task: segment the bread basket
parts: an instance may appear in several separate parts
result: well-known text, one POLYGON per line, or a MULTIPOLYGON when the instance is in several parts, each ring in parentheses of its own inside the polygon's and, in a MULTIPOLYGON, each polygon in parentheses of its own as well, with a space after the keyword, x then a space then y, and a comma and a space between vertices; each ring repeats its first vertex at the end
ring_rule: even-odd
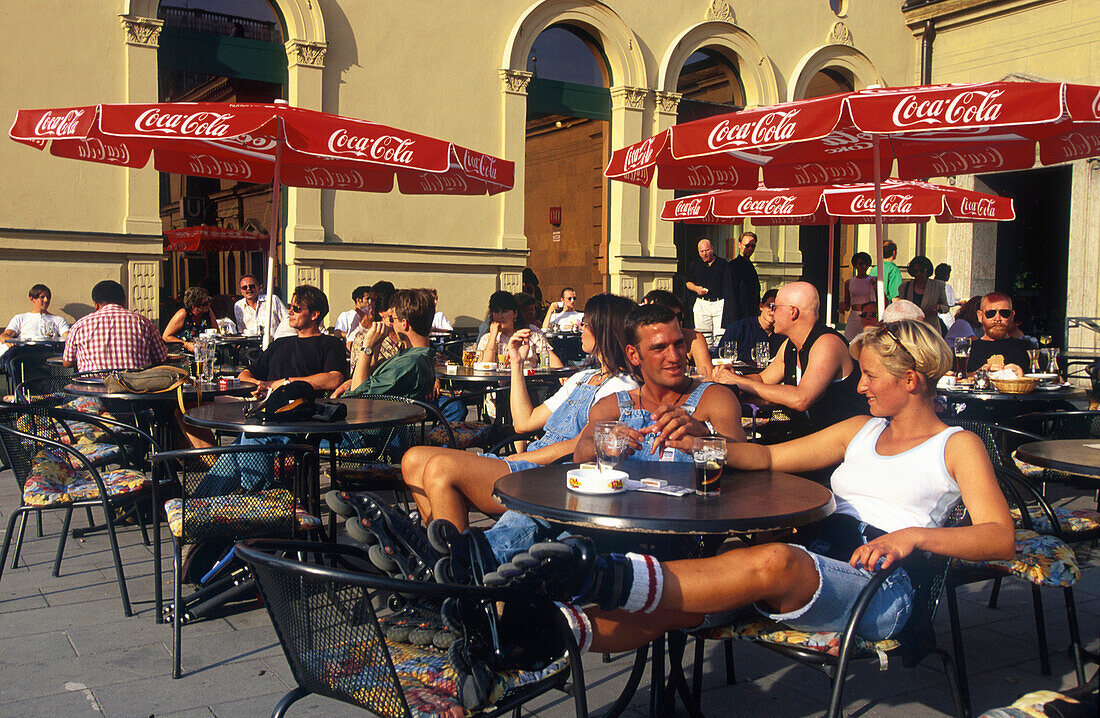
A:
POLYGON ((1038 383, 1038 379, 1032 378, 1018 378, 1013 380, 997 379, 990 379, 997 390, 1003 393, 1016 394, 1025 394, 1034 391, 1038 383))

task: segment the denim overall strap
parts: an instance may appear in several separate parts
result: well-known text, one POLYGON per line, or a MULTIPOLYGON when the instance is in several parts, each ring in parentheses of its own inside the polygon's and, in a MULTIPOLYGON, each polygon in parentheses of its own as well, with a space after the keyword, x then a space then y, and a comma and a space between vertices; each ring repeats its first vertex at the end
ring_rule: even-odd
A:
POLYGON ((589 414, 599 388, 610 378, 610 374, 595 385, 589 384, 591 377, 576 386, 564 403, 553 412, 545 423, 543 436, 529 446, 528 450, 536 449, 554 443, 573 438, 579 434, 587 422, 589 414))
POLYGON ((682 407, 689 415, 693 414, 702 398, 704 391, 714 382, 704 382, 699 384, 684 403, 682 407))

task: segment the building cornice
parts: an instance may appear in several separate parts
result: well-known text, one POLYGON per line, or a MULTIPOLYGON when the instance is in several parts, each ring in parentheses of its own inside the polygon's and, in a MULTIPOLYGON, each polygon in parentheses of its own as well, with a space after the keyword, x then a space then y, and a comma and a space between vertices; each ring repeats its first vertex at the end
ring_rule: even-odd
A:
POLYGON ((953 25, 964 24, 1038 5, 1056 2, 1061 0, 907 0, 902 9, 906 24, 918 35, 923 31, 924 24, 932 20, 941 29, 953 25))

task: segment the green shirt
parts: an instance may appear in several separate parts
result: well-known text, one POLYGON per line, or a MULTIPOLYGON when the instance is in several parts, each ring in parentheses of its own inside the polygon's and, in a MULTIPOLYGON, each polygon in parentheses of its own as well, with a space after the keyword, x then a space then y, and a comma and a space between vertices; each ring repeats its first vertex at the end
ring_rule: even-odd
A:
MULTIPOLYGON (((902 278, 900 270, 894 262, 889 260, 884 260, 884 264, 886 268, 886 273, 884 279, 884 293, 887 302, 891 302, 899 295, 902 278)), ((877 268, 873 268, 868 272, 869 276, 877 277, 878 273, 877 268)))
POLYGON ((410 347, 377 365, 365 381, 345 393, 347 397, 382 394, 424 400, 435 383, 434 362, 435 350, 430 347, 410 347))

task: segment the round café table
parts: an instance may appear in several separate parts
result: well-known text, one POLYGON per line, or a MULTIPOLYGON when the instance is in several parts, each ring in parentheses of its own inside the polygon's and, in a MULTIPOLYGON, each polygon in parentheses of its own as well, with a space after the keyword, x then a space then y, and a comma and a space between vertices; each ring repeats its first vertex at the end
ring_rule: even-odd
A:
POLYGON ((24 339, 14 338, 6 341, 11 345, 28 347, 27 346, 45 347, 59 349, 63 348, 66 340, 62 338, 46 338, 24 339))
MULTIPOLYGON (((719 496, 686 495, 679 497, 639 491, 626 491, 610 495, 581 494, 567 489, 565 475, 576 464, 557 464, 510 473, 496 481, 494 495, 507 509, 582 530, 596 530, 629 536, 706 535, 728 535, 798 527, 824 519, 836 509, 832 492, 818 484, 792 475, 768 471, 741 472, 726 468, 719 496)), ((701 718, 681 668, 687 634, 676 630, 653 642, 651 714, 672 715, 674 695, 678 694, 692 718, 701 718), (664 654, 667 641, 669 666, 667 684, 664 675, 664 654)), ((670 485, 694 486, 694 464, 683 462, 644 462, 627 460, 617 465, 633 479, 654 478, 666 480, 670 485)), ((638 649, 634 664, 624 689, 605 718, 616 718, 630 703, 644 674, 648 647, 638 649)))
POLYGON ((1037 389, 1025 394, 1002 393, 994 389, 986 391, 977 391, 968 388, 960 389, 951 389, 937 388, 937 393, 947 403, 949 412, 960 415, 965 410, 970 417, 985 421, 998 422, 1025 413, 1055 409, 1054 405, 1084 398, 1085 394, 1084 390, 1071 386, 1048 390, 1037 389))
MULTIPOLYGON (((424 409, 413 404, 360 398, 339 398, 326 401, 344 404, 347 408, 347 417, 334 421, 311 420, 288 422, 263 420, 245 415, 252 402, 233 402, 204 404, 191 409, 184 414, 183 421, 189 425, 218 431, 251 434, 290 436, 319 447, 321 439, 346 433, 413 423, 423 420, 427 414, 424 409)), ((311 511, 320 515, 320 476, 319 465, 313 475, 306 499, 311 511)), ((333 441, 330 448, 330 476, 334 482, 337 476, 338 442, 333 441)), ((330 516, 330 539, 336 540, 335 513, 330 516)))
POLYGON ((1020 445, 1016 450, 1016 455, 1019 460, 1038 466, 1100 481, 1100 439, 1071 439, 1067 440, 1051 440, 1032 442, 1020 445))
MULTIPOLYGON (((507 387, 511 384, 511 370, 480 370, 463 366, 448 365, 436 368, 436 377, 443 385, 455 390, 470 392, 501 386, 496 402, 498 423, 510 424, 510 400, 507 387)), ((537 369, 525 375, 525 380, 531 384, 549 384, 568 377, 580 370, 578 367, 565 366, 556 368, 537 369)), ((462 394, 456 394, 456 398, 462 399, 462 394)))

